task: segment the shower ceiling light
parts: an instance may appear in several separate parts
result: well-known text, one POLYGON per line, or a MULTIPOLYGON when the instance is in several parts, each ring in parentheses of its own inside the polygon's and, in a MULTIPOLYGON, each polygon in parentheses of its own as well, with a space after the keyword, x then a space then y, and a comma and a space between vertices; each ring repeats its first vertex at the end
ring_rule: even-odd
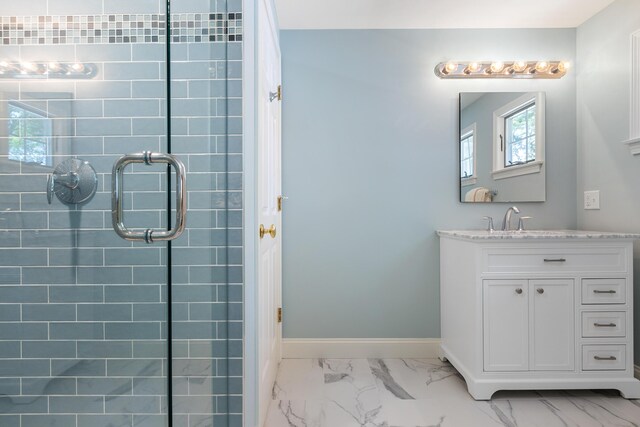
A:
POLYGON ((95 64, 81 63, 71 63, 51 61, 41 62, 18 62, 0 61, 0 78, 5 79, 9 78, 28 79, 92 79, 97 73, 97 67, 95 64))
POLYGON ((435 74, 439 77, 444 79, 455 78, 528 78, 557 79, 563 77, 569 68, 569 63, 562 61, 543 61, 491 61, 477 62, 451 61, 439 63, 435 68, 435 74))

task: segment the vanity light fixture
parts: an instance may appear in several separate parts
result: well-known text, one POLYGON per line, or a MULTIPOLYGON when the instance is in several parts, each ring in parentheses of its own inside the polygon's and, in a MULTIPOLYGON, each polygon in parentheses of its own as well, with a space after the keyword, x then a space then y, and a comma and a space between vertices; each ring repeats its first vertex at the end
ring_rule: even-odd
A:
POLYGON ((452 61, 439 63, 435 68, 435 74, 439 77, 444 79, 455 78, 528 78, 557 79, 563 77, 571 66, 568 62, 560 61, 549 61, 541 60, 539 61, 506 61, 478 62, 474 61, 464 62, 460 62, 452 61))
POLYGON ((97 65, 89 63, 48 61, 46 62, 18 62, 0 61, 0 79, 16 78, 19 79, 92 79, 97 73, 97 65))

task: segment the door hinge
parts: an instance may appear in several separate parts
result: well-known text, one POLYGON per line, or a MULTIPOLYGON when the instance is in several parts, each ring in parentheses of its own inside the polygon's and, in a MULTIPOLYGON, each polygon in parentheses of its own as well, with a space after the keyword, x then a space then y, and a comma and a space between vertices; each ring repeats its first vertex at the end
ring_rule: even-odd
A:
POLYGON ((277 99, 279 101, 283 100, 282 99, 282 90, 281 85, 278 85, 277 90, 274 92, 269 92, 269 102, 272 102, 277 99))
POLYGON ((282 323, 282 308, 278 308, 277 311, 277 319, 278 323, 282 323))
POLYGON ((283 196, 278 196, 277 199, 277 211, 280 212, 282 211, 282 208, 283 196))

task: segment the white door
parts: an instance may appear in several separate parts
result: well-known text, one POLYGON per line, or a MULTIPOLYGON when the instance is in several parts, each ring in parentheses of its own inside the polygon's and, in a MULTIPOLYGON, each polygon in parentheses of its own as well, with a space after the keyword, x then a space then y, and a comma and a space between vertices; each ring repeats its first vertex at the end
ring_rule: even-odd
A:
POLYGON ((528 308, 528 282, 524 280, 484 280, 483 285, 483 322, 484 344, 484 371, 525 371, 529 369, 528 352, 529 343, 528 308))
POLYGON ((281 128, 280 124, 281 110, 279 91, 281 73, 280 68, 280 54, 277 31, 272 11, 267 0, 260 0, 258 10, 258 56, 257 60, 258 92, 258 160, 258 218, 264 232, 254 231, 263 234, 259 241, 258 276, 258 297, 259 401, 259 426, 263 425, 272 394, 272 390, 281 356, 281 324, 278 320, 278 309, 281 305, 281 219, 279 198, 281 194, 281 128))
POLYGON ((575 346, 574 333, 574 284, 572 279, 561 279, 559 280, 529 280, 530 310, 532 316, 530 333, 531 339, 530 348, 531 370, 574 370, 574 350, 575 346))

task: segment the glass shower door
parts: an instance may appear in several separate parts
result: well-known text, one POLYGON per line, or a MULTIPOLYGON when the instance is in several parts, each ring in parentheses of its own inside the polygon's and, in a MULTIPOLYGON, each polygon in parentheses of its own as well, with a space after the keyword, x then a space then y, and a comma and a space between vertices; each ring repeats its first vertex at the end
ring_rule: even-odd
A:
MULTIPOLYGON (((63 2, 43 9, 41 1, 26 0, 0 13, 0 427, 50 426, 79 427, 136 426, 237 426, 241 417, 241 219, 239 157, 231 154, 237 146, 238 123, 226 113, 237 106, 229 92, 229 78, 239 71, 228 59, 242 54, 238 43, 230 43, 230 23, 241 19, 241 10, 230 11, 225 1, 200 11, 192 2, 175 0, 170 18, 171 36, 167 38, 166 2, 63 2), (114 164, 126 153, 170 153, 185 165, 188 200, 186 230, 174 242, 124 240, 112 227, 112 176, 114 164)), ((144 235, 149 228, 159 235, 176 222, 176 173, 165 164, 141 161, 122 168, 122 225, 144 235)))
MULTIPOLYGON (((167 425, 167 258, 163 243, 150 245, 123 240, 113 231, 111 218, 112 166, 122 154, 140 151, 167 152, 164 28, 165 15, 159 8, 134 12, 96 10, 78 16, 73 9, 55 15, 26 13, 2 17, 4 43, 0 48, 0 202, 2 206, 0 216, 0 426, 118 426, 167 425)), ((166 171, 161 165, 128 167, 122 197, 127 227, 162 229, 167 207, 163 189, 166 171)))

